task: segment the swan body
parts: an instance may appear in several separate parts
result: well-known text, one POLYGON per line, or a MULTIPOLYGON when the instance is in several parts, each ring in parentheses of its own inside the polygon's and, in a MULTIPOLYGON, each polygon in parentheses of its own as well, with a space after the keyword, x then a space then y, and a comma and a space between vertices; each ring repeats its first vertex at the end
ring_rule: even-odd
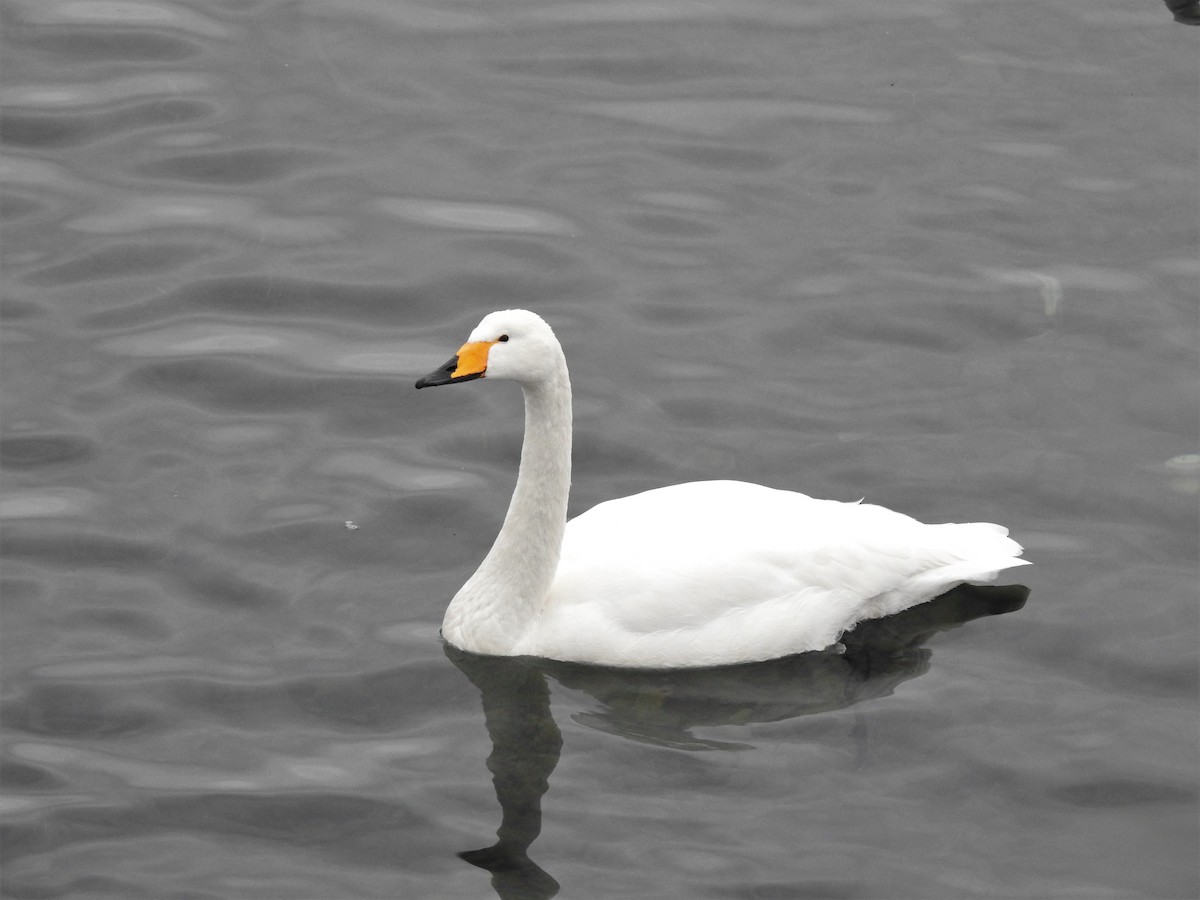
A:
POLYGON ((736 481, 690 482, 605 502, 567 522, 571 444, 571 389, 562 349, 549 326, 533 312, 509 310, 488 314, 452 360, 416 383, 418 388, 483 378, 508 378, 522 384, 527 418, 517 485, 500 533, 480 567, 452 599, 442 625, 443 638, 460 649, 490 655, 525 655, 604 665, 651 668, 701 667, 758 661, 828 647, 859 621, 888 615, 934 598, 959 583, 992 581, 999 571, 1028 563, 1002 526, 986 523, 928 525, 880 506, 815 499, 802 494, 736 481))

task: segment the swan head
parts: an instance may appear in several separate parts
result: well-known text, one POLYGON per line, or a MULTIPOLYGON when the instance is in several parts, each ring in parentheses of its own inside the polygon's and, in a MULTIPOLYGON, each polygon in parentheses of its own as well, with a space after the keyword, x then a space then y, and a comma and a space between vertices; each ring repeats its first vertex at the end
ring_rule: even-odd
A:
POLYGON ((561 347, 549 325, 538 314, 525 310, 514 309, 494 312, 487 315, 471 333, 467 341, 449 361, 416 382, 416 388, 456 383, 485 377, 514 380, 524 384, 534 384, 549 380, 564 365, 561 347))

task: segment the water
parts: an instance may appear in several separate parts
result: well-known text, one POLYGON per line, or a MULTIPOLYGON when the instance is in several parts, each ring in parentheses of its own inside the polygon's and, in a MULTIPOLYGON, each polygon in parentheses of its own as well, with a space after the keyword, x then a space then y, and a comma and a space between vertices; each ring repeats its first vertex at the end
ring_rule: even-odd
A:
POLYGON ((299 898, 544 896, 669 898, 1188 897, 1197 895, 1197 180, 1196 36, 1156 2, 629 3, 118 3, 18 0, 4 11, 3 590, 4 889, 9 897, 299 898), (576 387, 575 511, 608 497, 690 478, 735 477, 845 500, 864 496, 930 521, 981 519, 1008 524, 1036 564, 1017 573, 1031 593, 955 594, 907 618, 856 631, 848 650, 705 674, 643 675, 446 654, 436 634, 443 606, 490 545, 513 481, 522 422, 514 387, 482 383, 415 393, 411 382, 450 355, 485 311, 514 304, 540 310, 563 337, 576 387))

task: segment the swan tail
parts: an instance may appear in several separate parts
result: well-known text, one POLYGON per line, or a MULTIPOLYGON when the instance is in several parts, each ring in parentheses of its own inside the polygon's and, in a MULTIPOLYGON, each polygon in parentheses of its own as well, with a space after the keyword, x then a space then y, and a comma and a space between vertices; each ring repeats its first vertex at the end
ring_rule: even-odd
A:
POLYGON ((937 568, 927 573, 930 586, 950 586, 961 583, 983 584, 995 581, 1001 571, 1011 568, 1032 564, 1029 560, 1009 557, 1005 558, 977 558, 937 568))
POLYGON ((983 584, 995 580, 1002 570, 1031 564, 1029 560, 1021 558, 1024 548, 1009 536, 1008 529, 995 523, 979 523, 952 524, 929 526, 936 531, 938 544, 943 549, 945 563, 929 570, 919 577, 933 587, 941 585, 947 587, 957 583, 983 584))

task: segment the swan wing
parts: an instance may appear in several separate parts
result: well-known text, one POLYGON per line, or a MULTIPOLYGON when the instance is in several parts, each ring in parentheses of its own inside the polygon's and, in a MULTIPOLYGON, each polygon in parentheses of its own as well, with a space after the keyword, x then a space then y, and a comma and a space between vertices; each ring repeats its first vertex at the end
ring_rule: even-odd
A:
POLYGON ((1001 527, 983 523, 931 526, 879 506, 814 499, 805 495, 742 482, 714 481, 675 485, 600 504, 569 523, 547 605, 522 649, 530 654, 636 666, 709 665, 764 659, 828 646, 857 621, 889 614, 929 599, 961 581, 988 581, 1001 569, 1020 564, 1020 548, 1001 527))

